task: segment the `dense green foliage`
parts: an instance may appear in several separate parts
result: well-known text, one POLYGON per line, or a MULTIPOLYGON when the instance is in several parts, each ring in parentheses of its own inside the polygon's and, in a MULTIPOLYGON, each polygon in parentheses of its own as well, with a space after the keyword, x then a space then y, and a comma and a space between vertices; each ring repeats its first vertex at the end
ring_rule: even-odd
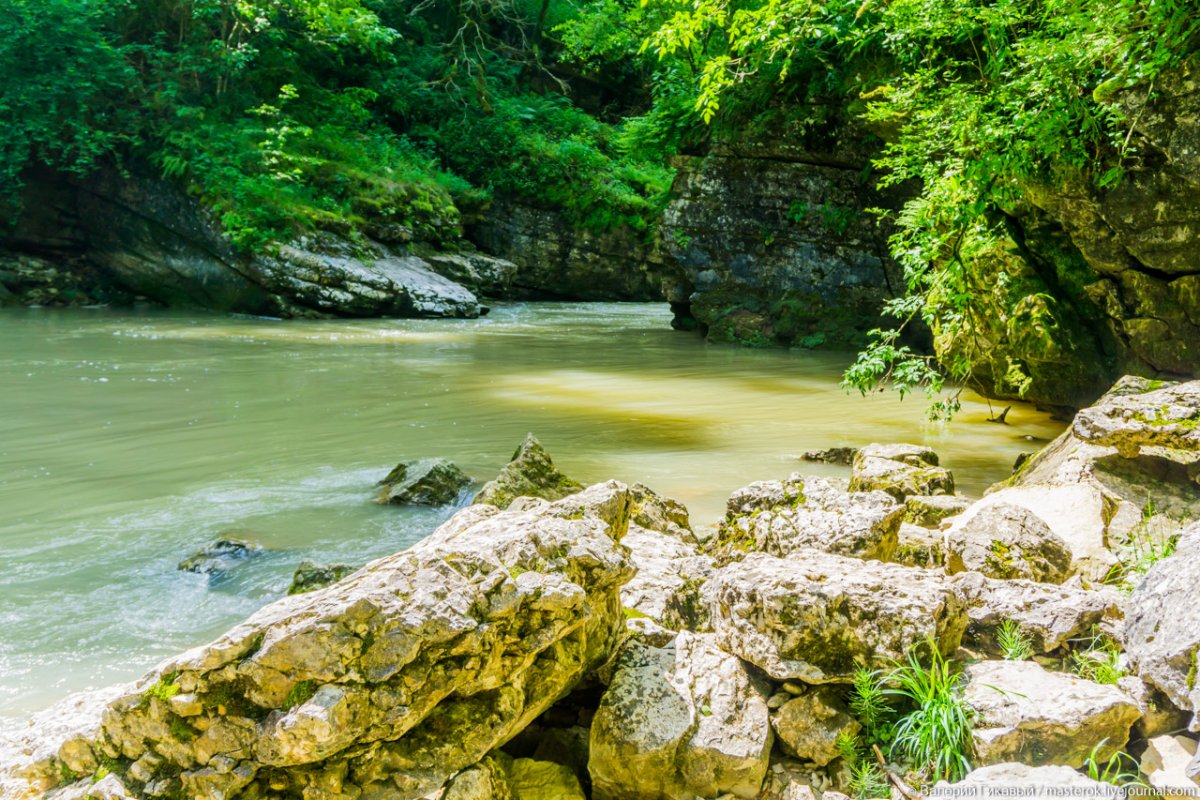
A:
POLYGON ((351 234, 383 225, 405 237, 438 245, 457 236, 462 217, 476 212, 495 192, 562 209, 576 223, 599 229, 626 223, 645 230, 659 214, 671 176, 660 155, 649 160, 630 145, 621 125, 608 124, 574 107, 544 58, 543 49, 562 50, 549 29, 573 14, 565 3, 459 3, 443 0, 414 4, 376 0, 6 0, 13 13, 0 16, 0 73, 7 82, 0 109, 15 124, 0 133, 0 184, 11 201, 23 170, 34 161, 81 173, 103 163, 131 166, 151 164, 166 178, 183 181, 211 208, 233 241, 249 250, 305 229, 324 228, 351 234))
MULTIPOLYGON (((847 374, 847 384, 865 391, 889 380, 904 392, 921 386, 937 394, 947 371, 954 378, 967 379, 978 355, 969 345, 957 349, 943 366, 903 345, 898 332, 917 317, 947 338, 970 332, 980 287, 997 276, 973 274, 973 254, 986 251, 1004 235, 1005 217, 1033 186, 1085 182, 1100 189, 1114 184, 1138 160, 1127 121, 1112 96, 1128 86, 1152 87, 1157 75, 1194 51, 1200 23, 1189 0, 920 0, 808 2, 804 0, 657 0, 674 12, 648 42, 666 59, 685 54, 697 63, 696 107, 706 119, 720 119, 734 96, 743 104, 747 86, 775 86, 779 104, 795 107, 843 106, 889 142, 877 164, 885 186, 916 182, 921 192, 899 214, 891 249, 907 275, 908 296, 889 304, 897 327, 881 331, 847 374)), ((1005 376, 1018 390, 1027 376, 1005 376)), ((934 410, 950 413, 956 400, 934 410)))

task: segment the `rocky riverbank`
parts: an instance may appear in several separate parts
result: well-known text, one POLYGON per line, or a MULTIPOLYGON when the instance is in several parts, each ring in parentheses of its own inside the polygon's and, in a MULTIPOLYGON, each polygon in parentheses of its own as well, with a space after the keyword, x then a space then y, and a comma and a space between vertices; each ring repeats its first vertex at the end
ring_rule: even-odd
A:
POLYGON ((1113 796, 1110 780, 1138 774, 1169 797, 1200 789, 1200 689, 1195 685, 1200 632, 1194 589, 1200 582, 1200 382, 1170 385, 1125 378, 1002 485, 972 504, 953 495, 953 478, 926 448, 882 444, 857 452, 845 483, 802 476, 754 483, 734 493, 716 531, 693 527, 684 507, 643 487, 611 481, 580 490, 531 439, 479 499, 411 549, 369 564, 330 585, 279 599, 211 643, 168 660, 135 684, 69 699, 0 737, 0 793, 6 798, 296 798, 337 800, 599 798, 630 800, 736 797, 766 800, 913 795, 941 779, 959 791, 988 786, 1113 796), (957 734, 912 738, 931 706, 904 686, 941 669, 945 677, 936 700, 962 712, 957 734))

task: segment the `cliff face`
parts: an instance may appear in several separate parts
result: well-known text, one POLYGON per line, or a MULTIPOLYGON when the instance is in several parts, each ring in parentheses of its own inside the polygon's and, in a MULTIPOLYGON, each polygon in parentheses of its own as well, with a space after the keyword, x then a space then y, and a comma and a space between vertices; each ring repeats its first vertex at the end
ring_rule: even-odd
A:
POLYGON ((897 198, 877 192, 869 172, 870 152, 862 136, 841 131, 826 142, 812 143, 811 138, 777 130, 760 138, 716 145, 706 157, 681 157, 672 201, 662 223, 662 248, 678 272, 669 298, 676 309, 676 328, 696 328, 713 340, 759 345, 854 346, 862 343, 866 331, 878 326, 882 302, 904 288, 898 268, 887 253, 887 231, 867 209, 897 206, 897 198))
POLYGON ((481 220, 467 228, 467 236, 484 251, 515 263, 518 268, 508 295, 515 299, 572 299, 594 301, 658 301, 664 298, 663 285, 674 273, 648 235, 623 227, 597 233, 573 226, 557 210, 534 207, 511 200, 496 200, 481 220))

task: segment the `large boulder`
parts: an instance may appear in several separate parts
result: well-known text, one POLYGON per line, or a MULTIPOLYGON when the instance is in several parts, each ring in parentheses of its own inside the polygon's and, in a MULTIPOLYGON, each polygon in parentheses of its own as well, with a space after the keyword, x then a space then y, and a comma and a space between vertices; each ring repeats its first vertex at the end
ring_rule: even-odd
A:
POLYGON ((973 508, 959 518, 946 532, 947 568, 951 574, 970 570, 1001 579, 1025 579, 1060 584, 1069 577, 1072 557, 1069 546, 1038 517, 1021 506, 995 503, 973 508))
POLYGON ((810 550, 797 552, 784 559, 757 552, 719 570, 703 589, 713 630, 722 649, 756 665, 778 680, 798 679, 810 683, 849 682, 857 665, 887 669, 911 648, 932 641, 944 655, 957 649, 968 621, 963 598, 944 575, 934 571, 839 556, 810 550))
POLYGON ((1116 785, 1091 779, 1066 766, 1032 766, 1021 763, 1001 763, 981 767, 973 771, 960 781, 952 784, 938 783, 930 792, 932 798, 951 798, 968 797, 1000 800, 1004 798, 1019 797, 1031 800, 1058 800, 1063 797, 1079 797, 1091 800, 1118 800, 1125 796, 1124 790, 1116 785))
POLYGON ((1074 419, 1073 430, 1080 439, 1104 447, 1113 447, 1123 458, 1136 458, 1143 448, 1161 448, 1194 453, 1200 451, 1200 380, 1186 383, 1170 385, 1143 393, 1114 397, 1105 404, 1081 410, 1074 419))
POLYGON ((870 444, 857 451, 852 464, 850 486, 851 491, 884 491, 902 503, 910 496, 937 495, 954 495, 954 482, 950 471, 940 466, 937 454, 929 448, 908 444, 870 444))
MULTIPOLYGON (((1152 507, 1177 519, 1200 519, 1200 492, 1195 482, 1195 464, 1200 452, 1193 446, 1187 450, 1138 445, 1138 456, 1131 458, 1120 455, 1115 446, 1100 444, 1081 435, 1097 436, 1099 420, 1108 415, 1107 408, 1123 409, 1126 401, 1171 388, 1171 384, 1127 376, 1119 381, 1086 412, 1083 432, 1074 423, 1052 443, 1021 465, 1005 486, 1064 486, 1082 484, 1099 489, 1110 506, 1107 512, 1109 538, 1117 538, 1139 523, 1145 509, 1152 507)), ((1200 382, 1191 381, 1169 396, 1177 400, 1193 397, 1200 382)), ((1123 412, 1113 411, 1114 417, 1123 412)))
POLYGON ((632 525, 622 542, 630 551, 637 573, 621 590, 621 598, 628 613, 643 615, 670 628, 703 628, 706 612, 699 600, 699 588, 714 574, 715 566, 712 557, 700 552, 697 546, 667 534, 632 525))
POLYGON ((801 695, 786 701, 771 713, 771 725, 784 752, 788 755, 819 766, 824 766, 839 756, 839 739, 844 736, 855 737, 862 725, 850 714, 837 687, 813 687, 801 695))
POLYGON ((720 649, 714 636, 684 631, 665 647, 657 648, 632 640, 618 657, 609 686, 596 713, 591 730, 589 766, 595 800, 682 800, 696 797, 713 798, 726 793, 745 798, 756 797, 766 776, 772 737, 764 688, 743 663, 720 649))
POLYGON ((595 486, 561 505, 546 504, 535 511, 501 511, 488 505, 466 508, 409 551, 376 561, 332 587, 288 597, 266 607, 212 643, 169 660, 106 708, 100 737, 90 744, 96 758, 115 761, 133 794, 174 794, 202 800, 234 797, 244 792, 301 796, 419 798, 515 735, 611 656, 625 629, 618 589, 634 572, 619 540, 629 523, 627 487, 612 482, 595 486))
POLYGON ((1016 761, 1036 766, 1056 764, 1079 768, 1093 755, 1102 763, 1124 747, 1128 740, 1131 727, 1140 715, 1136 705, 1115 686, 1098 684, 1073 675, 1049 671, 1032 661, 985 661, 967 666, 964 699, 975 710, 972 738, 977 764, 992 764, 1016 761))
POLYGON ((1067 585, 1058 586, 1026 580, 1002 580, 991 578, 977 572, 965 572, 954 576, 952 583, 966 599, 970 623, 967 634, 968 642, 999 655, 996 637, 1002 623, 1012 620, 1028 638, 1035 653, 1048 653, 1066 645, 1069 639, 1085 635, 1105 621, 1117 622, 1122 616, 1121 595, 1113 589, 1089 590, 1067 585))
POLYGON ((1110 549, 1110 529, 1117 505, 1097 486, 1083 483, 1067 485, 1030 484, 1002 489, 990 494, 971 507, 962 517, 963 522, 986 509, 999 506, 1017 507, 1025 510, 1050 529, 1056 537, 1066 544, 1070 552, 1070 574, 1081 576, 1090 582, 1103 581, 1118 564, 1118 558, 1110 549))
POLYGON ((382 504, 412 504, 436 506, 448 505, 456 501, 461 491, 469 485, 472 479, 449 460, 439 458, 403 462, 397 465, 378 485, 382 487, 375 500, 382 504))
POLYGON ((783 557, 806 548, 842 555, 889 561, 895 553, 904 508, 884 492, 842 492, 823 479, 794 474, 786 480, 756 482, 734 492, 727 502, 727 512, 718 536, 719 547, 727 553, 757 551, 783 557))
POLYGON ((517 497, 535 497, 553 501, 561 499, 580 490, 582 485, 563 474, 555 466, 549 454, 531 432, 520 447, 515 451, 510 463, 506 465, 495 479, 484 486, 474 500, 475 504, 486 504, 507 509, 517 497))
POLYGON ((1195 597, 1200 582, 1200 523, 1194 523, 1183 531, 1173 555, 1160 561, 1149 570, 1129 598, 1123 639, 1131 666, 1145 681, 1161 690, 1177 707, 1192 712, 1191 729, 1200 732, 1200 682, 1197 677, 1200 667, 1200 607, 1195 597))

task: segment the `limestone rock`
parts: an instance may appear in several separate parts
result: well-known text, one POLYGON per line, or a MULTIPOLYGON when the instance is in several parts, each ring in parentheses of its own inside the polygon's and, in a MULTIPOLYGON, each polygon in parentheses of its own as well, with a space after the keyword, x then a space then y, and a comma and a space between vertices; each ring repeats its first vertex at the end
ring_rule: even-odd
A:
POLYGON ((632 525, 622 542, 630 551, 637 573, 620 591, 624 606, 668 627, 697 629, 705 626, 706 610, 699 599, 700 586, 713 574, 715 568, 712 557, 700 552, 696 546, 669 535, 632 525))
POLYGON ((98 762, 92 744, 100 731, 102 716, 107 705, 130 690, 130 686, 120 685, 100 690, 76 694, 33 716, 23 725, 8 726, 0 732, 0 796, 14 800, 26 800, 40 795, 71 776, 89 776, 95 772, 98 762))
POLYGON ((1085 484, 1061 485, 1027 485, 1004 489, 990 494, 977 504, 982 509, 994 505, 1006 504, 1026 509, 1049 526, 1050 530, 1067 544, 1071 552, 1071 573, 1080 575, 1090 582, 1102 582, 1119 562, 1110 548, 1110 525, 1116 513, 1114 502, 1097 486, 1085 484))
POLYGON ((1023 507, 1001 503, 991 503, 974 507, 958 519, 946 533, 947 569, 951 574, 970 570, 1001 579, 1026 579, 1060 584, 1069 576, 1072 556, 1067 544, 1038 517, 1023 507))
POLYGON ((978 764, 990 764, 1017 761, 1037 766, 1051 764, 1081 768, 1098 743, 1106 742, 1095 755, 1100 762, 1105 761, 1126 744, 1131 727, 1140 715, 1135 704, 1116 687, 1094 683, 1070 674, 1050 672, 1034 662, 988 661, 970 665, 965 672, 967 681, 963 697, 976 713, 972 736, 978 764))
MULTIPOLYGON (((625 628, 618 589, 634 572, 619 539, 628 528, 628 488, 612 481, 586 490, 564 504, 548 504, 534 512, 469 506, 408 551, 376 561, 331 587, 285 598, 266 607, 212 643, 169 660, 104 710, 102 754, 136 763, 150 756, 160 760, 160 774, 179 777, 160 790, 211 800, 250 791, 276 795, 386 797, 407 800, 424 796, 513 736, 610 657, 625 628), (181 695, 195 696, 202 713, 181 706, 170 702, 181 695)), ((131 767, 126 780, 132 793, 150 793, 131 767)))
POLYGON ((310 560, 304 560, 297 566, 287 593, 291 595, 298 594, 322 588, 338 581, 355 571, 357 567, 345 564, 318 564, 310 560))
POLYGON ((1165 694, 1136 675, 1126 675, 1118 679, 1117 685, 1138 707, 1141 717, 1133 727, 1132 738, 1139 739, 1149 739, 1165 734, 1185 729, 1191 717, 1190 713, 1178 709, 1165 694))
POLYGON ((756 552, 722 569, 705 585, 703 593, 710 610, 711 625, 721 648, 759 667, 778 680, 800 679, 808 683, 849 682, 857 664, 886 669, 904 656, 907 649, 931 639, 944 655, 957 649, 967 624, 965 601, 944 575, 937 572, 810 551, 799 551, 784 559, 756 552))
POLYGON ((945 562, 945 541, 942 535, 921 527, 906 522, 901 524, 898 534, 896 551, 892 560, 896 563, 908 566, 928 568, 941 568, 945 562))
POLYGON ((1089 590, 1067 585, 1056 586, 1027 580, 998 580, 974 571, 954 575, 952 583, 966 599, 970 624, 967 634, 968 641, 995 654, 1001 653, 995 641, 996 632, 1006 620, 1014 620, 1029 638, 1035 653, 1048 653, 1065 645, 1069 639, 1087 634, 1105 619, 1118 620, 1122 614, 1121 596, 1113 590, 1089 590))
POLYGON ((514 800, 586 800, 578 779, 570 768, 561 764, 525 758, 514 759, 508 770, 507 780, 514 800))
POLYGON ((537 497, 553 501, 561 499, 580 490, 582 486, 559 471, 554 465, 549 454, 531 432, 515 453, 510 463, 503 468, 497 478, 485 485, 473 501, 477 504, 487 504, 506 509, 518 496, 537 497))
POLYGON ((929 528, 936 528, 943 520, 963 513, 972 503, 966 499, 949 493, 939 495, 911 495, 905 498, 905 522, 929 528))
POLYGON ((461 469, 446 459, 423 459, 400 463, 378 484, 382 487, 375 500, 380 503, 391 504, 412 504, 436 506, 448 505, 456 501, 461 491, 469 485, 472 480, 461 469))
POLYGON ((630 485, 631 523, 644 529, 662 533, 683 541, 699 544, 699 540, 692 529, 688 511, 684 505, 676 500, 659 495, 642 484, 630 485))
POLYGON ((719 546, 730 551, 759 551, 782 557, 807 548, 843 555, 890 561, 895 552, 903 507, 883 492, 844 492, 834 488, 827 480, 795 474, 786 480, 757 482, 736 491, 728 500, 727 513, 718 535, 719 546))
POLYGON ((508 781, 507 769, 503 759, 487 756, 477 764, 468 767, 452 778, 445 788, 429 796, 429 800, 514 800, 508 781))
POLYGON ((1089 800, 1118 800, 1124 796, 1123 790, 1115 785, 1093 780, 1066 766, 1032 766, 1021 763, 1001 763, 981 767, 971 772, 962 780, 953 784, 939 783, 930 792, 930 798, 944 798, 967 797, 997 800, 1019 796, 1033 800, 1058 800, 1064 796, 1085 797, 1089 800))
POLYGON ((200 574, 208 574, 225 572, 243 561, 262 552, 262 547, 256 543, 245 539, 230 537, 222 537, 179 562, 177 569, 200 574))
MULTIPOLYGON (((1106 511, 1109 539, 1117 538, 1140 521, 1143 511, 1151 505, 1160 512, 1178 519, 1194 519, 1200 517, 1200 496, 1195 481, 1197 455, 1194 448, 1189 452, 1156 447, 1140 448, 1137 458, 1126 458, 1119 455, 1115 447, 1097 444, 1082 438, 1073 423, 1071 427, 1040 452, 1028 460, 1006 484, 1013 486, 1064 486, 1082 484, 1101 490, 1107 504, 1115 503, 1117 508, 1106 511)), ((1118 381, 1089 411, 1103 415, 1105 408, 1131 398, 1162 390, 1171 384, 1128 376, 1118 381)))
POLYGON ((1131 666, 1144 680, 1164 692, 1176 706, 1192 713, 1191 730, 1200 732, 1200 682, 1196 679, 1200 666, 1200 606, 1196 601, 1196 587, 1200 585, 1200 523, 1194 523, 1184 530, 1173 555, 1158 562, 1147 573, 1129 598, 1123 639, 1131 666))
POLYGON ((726 792, 750 799, 757 795, 766 774, 772 739, 764 690, 740 661, 719 649, 714 636, 682 631, 668 647, 656 648, 631 641, 619 656, 609 688, 604 695, 593 722, 590 743, 589 770, 596 800, 683 800, 697 797, 713 798, 726 792))
POLYGON ((909 444, 872 444, 860 449, 855 456, 852 466, 850 484, 851 491, 884 491, 900 502, 913 495, 953 495, 954 483, 951 473, 938 465, 938 457, 931 449, 909 444))
POLYGON ((427 255, 425 259, 434 271, 480 295, 501 298, 509 296, 518 270, 517 266, 510 261, 476 252, 463 252, 461 253, 427 255))
POLYGON ((771 725, 785 753, 821 767, 839 756, 837 742, 840 735, 854 736, 861 728, 860 723, 851 716, 836 690, 828 687, 817 687, 796 698, 789 700, 771 714, 771 725))
POLYGON ((1163 800, 1187 800, 1196 796, 1200 789, 1200 779, 1188 774, 1188 767, 1197 757, 1197 741, 1186 737, 1164 735, 1150 739, 1140 761, 1141 771, 1152 788, 1157 789, 1163 800))
POLYGON ((1141 393, 1112 398, 1108 403, 1081 410, 1071 425, 1075 433, 1082 440, 1104 447, 1114 447, 1123 458, 1135 458, 1143 447, 1156 447, 1191 452, 1200 452, 1200 381, 1193 381, 1141 393))

